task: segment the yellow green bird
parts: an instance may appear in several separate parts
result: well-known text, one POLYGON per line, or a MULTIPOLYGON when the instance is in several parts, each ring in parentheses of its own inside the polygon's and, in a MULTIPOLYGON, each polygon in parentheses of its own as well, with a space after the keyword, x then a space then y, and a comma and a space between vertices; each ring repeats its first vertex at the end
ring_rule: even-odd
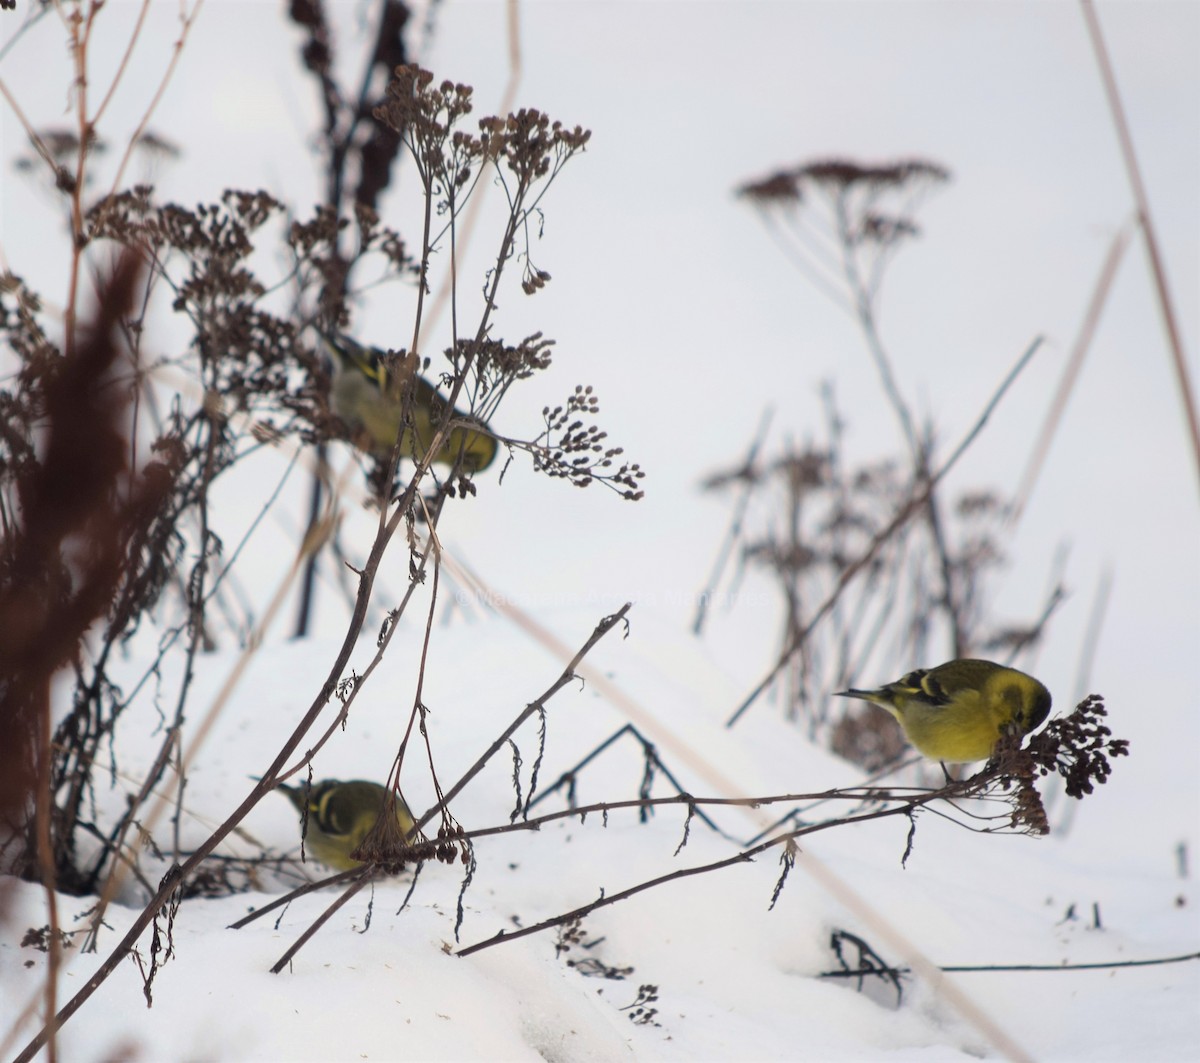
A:
POLYGON ((1048 716, 1052 703, 1051 694, 1040 681, 1016 669, 980 659, 957 659, 930 669, 919 669, 875 690, 843 690, 836 695, 866 700, 882 707, 897 719, 910 743, 926 757, 952 763, 989 759, 1002 734, 1012 729, 1023 735, 1035 730, 1048 716))
MULTIPOLYGON (((350 854, 362 843, 387 805, 391 791, 386 787, 370 781, 356 780, 345 782, 327 778, 308 787, 279 784, 278 788, 303 815, 307 806, 307 828, 304 840, 307 852, 321 862, 334 869, 344 871, 360 866, 361 862, 352 858, 350 854)), ((395 816, 402 833, 407 836, 415 823, 403 800, 395 796, 395 816)))
POLYGON ((458 422, 431 461, 453 467, 460 459, 463 472, 482 471, 492 463, 499 447, 496 440, 477 419, 456 409, 450 410, 446 400, 431 382, 414 373, 409 377, 396 370, 379 347, 364 347, 344 334, 334 338, 322 335, 322 339, 336 366, 330 400, 332 411, 348 425, 353 443, 379 458, 389 457, 397 438, 405 408, 405 389, 412 389, 408 407, 411 424, 405 429, 401 444, 401 457, 424 459, 437 428, 447 419, 479 426, 475 429, 458 422))

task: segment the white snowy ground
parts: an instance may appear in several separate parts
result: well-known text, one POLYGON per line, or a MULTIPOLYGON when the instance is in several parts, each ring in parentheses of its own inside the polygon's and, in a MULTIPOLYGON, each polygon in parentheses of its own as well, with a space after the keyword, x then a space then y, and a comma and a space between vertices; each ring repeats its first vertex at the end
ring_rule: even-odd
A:
MULTIPOLYGON (((240 931, 226 926, 271 898, 259 893, 185 902, 174 923, 175 958, 157 976, 152 1009, 145 1009, 137 966, 127 961, 61 1033, 64 1060, 139 1059, 864 1059, 929 1060, 1002 1056, 927 982, 906 978, 899 1009, 891 990, 817 978, 838 965, 828 947, 831 930, 845 929, 867 940, 891 963, 905 964, 876 928, 796 866, 773 912, 766 910, 780 869, 770 854, 758 862, 666 884, 586 917, 582 930, 597 946, 556 956, 554 931, 506 943, 464 959, 453 956, 458 869, 427 867, 408 909, 397 912, 407 887, 404 879, 376 886, 369 930, 365 893, 343 908, 281 975, 267 970, 333 895, 310 895, 240 931), (652 1023, 634 1024, 627 1011, 644 983, 658 987, 652 1023), (621 981, 586 976, 565 962, 588 957, 631 972, 621 981)), ((1195 952, 1200 944, 1195 884, 1176 875, 1171 839, 1146 812, 1157 860, 1132 864, 1119 838, 1078 829, 1044 839, 974 834, 932 814, 919 818, 914 855, 900 868, 907 827, 903 819, 829 831, 803 847, 931 960, 940 965, 1105 963, 1195 952)), ((763 704, 731 732, 720 725, 740 692, 707 662, 703 649, 634 610, 630 637, 610 634, 587 661, 645 710, 665 761, 693 794, 712 793, 700 776, 711 764, 746 795, 816 790, 857 780, 853 769, 821 754, 763 704)), ((1200 1040, 1200 964, 1110 970, 948 975, 1023 1050, 1035 1059, 1194 1059, 1200 1040)), ((460 945, 557 914, 657 875, 729 856, 734 847, 697 823, 678 856, 683 814, 671 808, 643 826, 632 812, 557 822, 538 833, 499 835, 478 842, 478 876, 466 895, 460 945)), ((429 680, 430 734, 442 780, 450 782, 561 669, 506 620, 489 617, 437 629, 429 680)), ((333 643, 264 648, 195 763, 184 847, 233 806, 316 684, 333 643)), ((420 634, 409 624, 383 670, 367 687, 347 728, 318 759, 317 777, 381 776, 404 722, 414 676, 400 658, 420 634)), ((625 721, 590 685, 573 684, 550 702, 543 785, 625 721)), ((6 885, 7 931, 0 943, 0 997, 6 1022, 39 994, 45 955, 16 944, 24 927, 45 924, 44 897, 33 885, 6 885)), ((509 757, 464 792, 454 809, 467 829, 502 824, 512 806, 509 757)), ((580 778, 579 801, 635 797, 642 770, 636 749, 626 742, 580 778)), ((297 829, 290 805, 276 799, 262 803, 244 825, 254 840, 277 853, 296 848, 297 829)), ((598 617, 580 610, 554 619, 559 636, 581 645, 598 617)), ((204 660, 196 705, 221 684, 233 658, 220 654, 204 660)), ((72 950, 62 982, 64 1000, 99 961, 72 950)), ((741 810, 722 809, 713 815, 728 832, 749 837, 755 821, 741 810)), ((113 906, 100 952, 116 942, 135 912, 113 906)), ((406 795, 423 809, 421 758, 413 758, 406 795)), ((86 899, 59 897, 67 927, 90 907, 86 899)), ((134 775, 153 742, 126 746, 123 764, 134 775)), ((535 743, 529 726, 519 736, 526 786, 535 743)), ((1119 760, 1108 789, 1131 802, 1119 760)), ((239 839, 224 851, 252 854, 257 846, 239 839)), ((1077 811, 1076 828, 1092 815, 1087 799, 1077 811)))
MULTIPOLYGON (((853 323, 791 268, 732 188, 801 159, 931 157, 956 177, 921 213, 922 240, 899 254, 885 285, 882 322, 907 396, 934 417, 945 448, 963 436, 1019 352, 1039 333, 1048 341, 957 471, 953 489, 991 485, 1011 494, 1064 367, 1110 239, 1131 215, 1130 193, 1082 21, 1074 4, 529 3, 518 4, 523 61, 518 101, 595 134, 552 191, 538 262, 555 280, 536 300, 508 295, 500 327, 506 340, 540 328, 559 341, 553 370, 506 401, 499 430, 519 436, 578 382, 596 384, 610 436, 649 470, 648 497, 636 506, 547 483, 518 465, 445 523, 447 545, 574 649, 604 614, 635 598, 630 639, 611 634, 588 660, 643 708, 665 759, 695 794, 711 793, 709 763, 742 795, 853 785, 856 772, 815 750, 765 702, 731 732, 721 724, 773 658, 779 613, 771 588, 749 577, 699 646, 684 635, 728 516, 696 483, 741 456, 767 403, 776 407, 771 447, 820 437, 819 382, 834 379, 846 408, 849 452, 857 462, 895 451, 892 423, 853 323)), ((1109 962, 1200 950, 1195 879, 1178 877, 1177 846, 1195 859, 1200 821, 1195 659, 1200 629, 1200 521, 1177 390, 1142 249, 1130 249, 998 588, 1002 616, 1035 615, 1059 544, 1070 542, 1069 590, 1035 668, 1067 709, 1098 577, 1111 569, 1114 587, 1087 689, 1106 694, 1115 731, 1133 742, 1109 784, 1076 808, 1069 829, 1043 839, 975 835, 930 814, 919 821, 915 853, 901 870, 906 825, 896 820, 814 836, 805 848, 874 910, 875 919, 797 866, 772 913, 775 859, 669 884, 587 917, 588 955, 633 971, 623 982, 583 976, 555 955, 553 934, 512 941, 462 960, 450 954, 459 877, 445 866, 426 869, 410 908, 397 917, 403 884, 378 886, 369 933, 361 894, 278 977, 266 971, 323 906, 316 896, 236 933, 224 928, 267 896, 187 902, 175 925, 177 956, 159 975, 150 1011, 129 962, 62 1031, 63 1060, 507 1058, 944 1059, 997 1053, 929 983, 906 982, 902 1006, 814 976, 835 966, 828 935, 845 928, 898 964, 881 919, 942 965, 1109 962), (656 1025, 634 1025, 625 1011, 644 983, 658 986, 656 1025)), ((184 157, 149 178, 167 200, 210 202, 223 187, 266 188, 301 212, 321 194, 310 142, 320 111, 281 5, 206 3, 151 124, 182 144, 184 157)), ((1200 7, 1150 2, 1097 5, 1125 100, 1196 380, 1200 94, 1195 63, 1200 7)), ((1041 1060, 1200 1058, 1200 972, 1184 964, 1112 970, 951 975, 1020 1049, 1041 1060)), ((677 857, 683 815, 664 810, 647 826, 628 813, 481 840, 461 938, 463 946, 733 849, 698 825, 677 857)), ((472 760, 563 666, 504 620, 475 610, 436 630, 425 698, 443 781, 472 760)), ((185 846, 232 809, 323 678, 333 643, 287 644, 274 632, 196 762, 186 798, 185 846)), ((10 169, 28 143, 11 107, 3 107, 2 251, 7 264, 61 306, 68 254, 56 198, 10 169)), ((416 613, 318 768, 320 776, 384 778, 412 695, 416 613)), ((505 4, 445 2, 421 58, 436 74, 475 85, 478 115, 496 110, 510 74, 505 4)), ((73 73, 60 22, 45 16, 2 56, 0 76, 35 128, 61 127, 73 73)), ((9 1028, 40 988, 43 955, 17 946, 25 928, 46 923, 37 889, 8 883, 0 959, 0 1057, 12 1055, 34 1027, 9 1028)), ((156 4, 100 132, 118 146, 138 127, 179 34, 177 5, 156 4)), ((626 720, 592 685, 566 688, 551 704, 543 785, 626 720)), ((248 596, 260 612, 299 538, 305 497, 299 477, 242 556, 248 596)), ((463 793, 454 810, 467 828, 504 823, 513 801, 507 761, 463 793)), ((143 5, 109 2, 98 17, 93 85, 118 65, 143 5)), ((287 803, 273 798, 254 811, 236 851, 293 850, 298 831, 287 803)), ((642 774, 636 750, 613 750, 583 779, 580 800, 633 796, 642 774)), ((364 299, 356 325, 365 341, 395 343, 404 309, 387 293, 364 299)), ((220 520, 246 527, 283 464, 220 499, 220 520)), ((98 798, 119 805, 153 747, 122 729, 120 786, 98 798)), ((203 660, 191 728, 234 663, 225 652, 203 660)), ((365 33, 360 4, 330 5, 342 41, 365 33)), ((413 206, 403 179, 384 216, 405 231, 413 206)), ((59 998, 81 984, 98 959, 72 955, 59 998)), ((735 836, 757 833, 754 817, 730 808, 717 818, 735 836)), ((326 584, 317 629, 335 635, 342 620, 326 584)), ((133 910, 112 907, 101 949, 117 941, 133 910)), ((414 758, 404 780, 414 806, 430 798, 414 758)), ((171 350, 175 325, 163 314, 151 330, 154 349, 171 350)), ((32 6, 0 14, 6 45, 32 6)), ((404 578, 400 559, 382 591, 390 606, 404 578)), ((82 915, 91 901, 61 897, 64 920, 82 915)), ((369 523, 356 514, 346 540, 356 550, 369 523)), ((527 772, 535 741, 520 738, 527 772)))

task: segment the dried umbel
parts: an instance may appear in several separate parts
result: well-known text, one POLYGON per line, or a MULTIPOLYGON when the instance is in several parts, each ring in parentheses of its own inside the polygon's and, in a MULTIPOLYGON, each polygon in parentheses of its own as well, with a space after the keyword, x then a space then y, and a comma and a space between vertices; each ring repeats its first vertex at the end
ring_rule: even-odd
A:
POLYGON ((1022 748, 1019 736, 1007 736, 999 745, 995 755, 996 775, 1005 787, 1014 784, 1012 827, 1036 834, 1048 834, 1049 826, 1041 797, 1034 784, 1037 778, 1055 774, 1063 777, 1067 794, 1078 799, 1094 791, 1094 785, 1105 783, 1113 770, 1108 758, 1129 755, 1129 741, 1111 738, 1111 730, 1101 721, 1107 714, 1100 695, 1088 695, 1069 716, 1054 719, 1022 748))

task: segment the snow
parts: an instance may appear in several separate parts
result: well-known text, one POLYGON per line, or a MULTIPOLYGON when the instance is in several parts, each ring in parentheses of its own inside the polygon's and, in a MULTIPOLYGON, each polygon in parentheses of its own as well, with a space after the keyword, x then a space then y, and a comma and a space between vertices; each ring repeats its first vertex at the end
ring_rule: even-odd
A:
MULTIPOLYGON (((778 600, 754 578, 715 609, 704 641, 686 633, 728 513, 695 485, 745 450, 765 402, 776 404, 777 439, 815 433, 818 382, 833 377, 851 407, 850 447, 868 457, 895 443, 852 326, 798 279, 730 190, 741 181, 802 157, 928 155, 951 166, 957 180, 922 211, 923 238, 889 272, 882 322, 920 407, 934 410, 945 446, 958 439, 1033 334, 1050 341, 968 456, 960 484, 1015 484, 1112 234, 1131 206, 1080 18, 1068 4, 519 4, 524 60, 519 102, 596 132, 550 195, 539 261, 556 279, 537 301, 508 295, 501 316, 508 339, 540 327, 560 341, 554 371, 505 403, 502 428, 516 435, 579 382, 595 382, 610 435, 651 472, 640 504, 535 478, 520 463, 445 515, 446 549, 483 575, 489 594, 445 582, 422 693, 439 780, 449 786, 520 711, 558 678, 567 658, 486 602, 512 602, 573 654, 603 616, 632 600, 629 631, 614 629, 549 705, 541 790, 621 726, 633 721, 690 793, 717 797, 816 792, 860 782, 857 770, 811 744, 766 697, 732 730, 723 724, 777 652, 778 600)), ((942 816, 919 816, 913 855, 901 866, 909 824, 901 817, 813 834, 772 910, 778 854, 664 884, 585 916, 582 943, 560 954, 554 929, 458 957, 455 951, 658 877, 733 856, 736 846, 693 819, 685 848, 683 808, 578 817, 482 838, 456 939, 461 867, 426 866, 404 910, 408 879, 380 882, 342 908, 280 975, 268 970, 337 894, 313 893, 237 931, 227 927, 296 883, 266 870, 252 892, 184 902, 173 925, 175 957, 159 971, 147 1009, 138 967, 127 959, 58 1035, 61 1060, 178 1060, 957 1060, 1005 1055, 945 992, 962 992, 1021 1053, 1038 1060, 1193 1060, 1200 1056, 1200 964, 905 977, 900 1005, 891 987, 818 977, 837 967, 829 936, 849 930, 898 967, 914 962, 901 938, 935 965, 1115 963, 1200 951, 1200 898, 1178 850, 1196 862, 1200 805, 1194 659, 1200 633, 1200 540, 1194 474, 1140 249, 1128 253, 1082 379, 1016 540, 1001 603, 1014 616, 1035 612, 1057 544, 1070 539, 1072 587, 1038 664, 1060 711, 1068 708, 1094 580, 1110 564, 1117 578, 1090 688, 1106 695, 1114 731, 1133 743, 1108 784, 1074 808, 1050 787, 1052 835, 1042 839, 972 833, 942 816), (641 985, 657 986, 652 1022, 630 1021, 641 985), (630 973, 612 980, 568 964, 585 959, 630 973)), ((315 105, 275 6, 207 4, 154 124, 185 131, 186 162, 157 176, 166 198, 210 201, 223 186, 265 187, 301 206, 319 195, 305 146, 315 105)), ((1200 7, 1098 4, 1145 169, 1189 352, 1197 349, 1200 118, 1195 66, 1200 7)), ((240 801, 311 701, 335 655, 345 612, 329 571, 322 574, 318 635, 296 645, 277 621, 203 740, 197 728, 239 660, 231 645, 200 659, 184 740, 191 763, 179 844, 193 848, 240 801)), ((427 599, 418 596, 383 664, 315 764, 315 777, 384 778, 409 719, 427 599)), ((19 941, 48 918, 39 887, 0 879, 0 1058, 13 1056, 37 1030, 47 956, 19 941)), ((426 65, 476 86, 479 114, 494 108, 509 74, 502 4, 446 3, 426 65)), ((9 265, 49 295, 63 291, 57 213, 6 171, 24 136, 5 108, 3 246, 9 265)), ((60 27, 46 18, 4 58, 0 74, 40 125, 60 123, 66 70, 60 27)), ((96 788, 101 815, 121 809, 159 746, 159 710, 172 703, 179 666, 169 658, 119 733, 121 776, 96 788)), ((260 615, 286 569, 304 517, 305 491, 298 477, 244 553, 246 591, 260 615)), ((288 802, 268 796, 218 851, 227 855, 298 854, 297 820, 288 802)), ((505 825, 515 802, 507 750, 456 799, 453 812, 468 830, 505 825)), ((237 542, 286 460, 264 451, 213 504, 227 543, 237 542)), ((579 802, 636 798, 644 760, 627 736, 581 775, 579 802)), ((108 909, 98 954, 65 953, 59 1004, 84 983, 139 912, 145 891, 128 882, 108 909)), ((147 61, 114 104, 111 121, 135 124, 160 72, 147 61)), ((107 4, 97 54, 115 63, 138 5, 107 4)), ((726 833, 745 841, 785 809, 710 808, 726 833)), ((430 807, 434 794, 419 746, 405 765, 404 794, 415 810, 430 807)), ((177 7, 152 4, 147 53, 166 63, 177 7)), ((383 296, 362 308, 363 339, 386 342, 397 308, 383 296)), ((350 498, 342 538, 359 563, 375 519, 350 498)), ((158 632, 144 631, 120 665, 128 688, 148 669, 158 632)), ((390 609, 405 586, 406 558, 395 550, 379 583, 379 606, 390 609)), ((58 896, 63 927, 84 926, 94 899, 58 896)), ((524 794, 537 751, 536 718, 518 734, 524 794)), ((374 653, 375 616, 351 664, 361 672, 374 653)), ((358 5, 333 5, 348 34, 358 5)))
MULTIPOLYGON (((540 829, 481 838, 458 942, 453 929, 462 869, 435 864, 424 869, 407 909, 405 877, 359 894, 276 976, 268 970, 335 893, 309 895, 237 931, 227 926, 273 898, 258 892, 184 902, 173 925, 175 956, 156 977, 153 1008, 145 1009, 137 966, 127 960, 61 1034, 61 1058, 245 1059, 948 1059, 995 1053, 932 985, 906 977, 899 1009, 892 989, 877 985, 864 992, 817 975, 838 966, 828 946, 832 930, 849 929, 898 966, 907 961, 880 944, 878 926, 892 926, 940 965, 1100 963, 1180 954, 1197 940, 1195 887, 1177 877, 1165 844, 1156 868, 1130 868, 1119 854, 1078 846, 1072 835, 1042 839, 972 834, 939 817, 922 816, 907 870, 899 866, 908 824, 901 819, 832 830, 805 840, 803 850, 863 899, 870 925, 797 864, 773 911, 767 908, 780 869, 772 852, 746 864, 662 885, 583 918, 585 941, 558 956, 554 930, 458 958, 455 949, 566 911, 654 876, 732 856, 735 846, 695 822, 680 854, 684 813, 669 806, 642 825, 633 811, 559 820, 540 829), (658 987, 653 1023, 634 1024, 625 1013, 644 983, 658 987), (585 975, 566 961, 585 959, 632 971, 619 981, 585 975)), ((947 975, 1033 1059, 1190 1059, 1200 1033, 1200 966, 1181 964, 1136 969, 947 975)), ((743 794, 770 793, 785 774, 792 790, 821 789, 836 777, 836 763, 788 728, 726 730, 719 726, 732 687, 701 667, 656 668, 656 662, 697 662, 690 636, 661 642, 634 622, 628 640, 611 635, 594 660, 689 751, 690 763, 662 755, 692 793, 709 793, 697 779, 713 765, 743 794)), ((473 667, 433 672, 428 729, 443 783, 452 779, 557 671, 532 655, 526 636, 495 615, 439 631, 439 654, 473 667)), ((336 649, 332 642, 272 645, 261 652, 197 758, 187 806, 212 822, 248 787, 286 716, 288 691, 309 689, 314 662, 336 649)), ((317 765, 317 777, 360 773, 395 742, 413 677, 405 654, 393 652, 317 765)), ((544 784, 623 721, 587 684, 574 683, 549 703, 544 784)), ((503 824, 513 803, 508 755, 463 792, 454 809, 467 829, 503 824)), ((579 801, 634 797, 642 774, 638 752, 617 745, 580 778, 579 801)), ((40 992, 46 957, 7 938, 0 945, 3 998, 14 1014, 40 992)), ((295 852, 299 835, 288 803, 267 799, 244 822, 246 833, 269 852, 295 852)), ((99 957, 68 950, 63 993, 78 987, 133 919, 132 907, 110 907, 99 957)), ((44 925, 44 897, 34 885, 7 883, 8 926, 44 925)), ((207 656, 199 681, 214 691, 235 659, 231 652, 207 656)), ((750 834, 751 811, 717 807, 712 817, 731 834, 750 834)), ((58 899, 65 927, 84 924, 90 901, 63 896, 58 899)), ((582 641, 590 627, 583 611, 555 628, 582 641)), ((528 776, 535 740, 529 724, 517 737, 528 776)), ((252 853, 255 846, 233 839, 222 851, 252 853)), ((202 822, 190 821, 183 844, 202 836, 202 822)), ((421 630, 409 624, 397 637, 415 641, 421 630)), ((424 797, 416 786, 405 794, 416 808, 424 797)), ((534 813, 563 807, 552 799, 534 813)))

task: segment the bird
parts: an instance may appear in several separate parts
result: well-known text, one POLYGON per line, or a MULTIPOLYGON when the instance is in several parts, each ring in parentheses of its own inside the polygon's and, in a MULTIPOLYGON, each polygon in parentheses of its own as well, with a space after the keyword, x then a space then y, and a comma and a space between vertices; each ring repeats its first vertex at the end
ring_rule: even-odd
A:
POLYGON ((1039 680, 1018 670, 986 660, 964 658, 950 661, 932 668, 913 670, 898 680, 873 690, 848 689, 835 695, 869 701, 884 708, 897 719, 910 743, 927 758, 959 764, 990 758, 1002 734, 1015 730, 1022 735, 1032 732, 1048 717, 1052 703, 1051 693, 1039 680))
MULTIPOLYGON (((351 856, 375 825, 393 792, 380 784, 364 780, 340 781, 336 779, 326 779, 312 784, 293 787, 282 783, 277 787, 302 815, 302 825, 306 814, 307 826, 303 835, 307 851, 319 861, 336 870, 343 871, 358 867, 362 862, 351 856)), ((395 818, 403 836, 407 837, 414 824, 411 814, 403 800, 395 795, 395 818)))
MULTIPOLYGON (((321 333, 321 338, 334 363, 334 376, 330 399, 332 411, 350 427, 351 439, 360 449, 384 460, 391 455, 405 411, 405 384, 411 388, 411 398, 407 403, 411 425, 404 430, 400 456, 423 460, 436 431, 447 418, 448 402, 433 384, 415 372, 409 377, 379 347, 366 347, 344 334, 333 336, 321 333)), ((497 441, 480 421, 456 409, 449 410, 449 420, 470 423, 479 427, 467 427, 458 422, 430 463, 458 466, 465 473, 481 472, 493 462, 498 450, 497 441)))

